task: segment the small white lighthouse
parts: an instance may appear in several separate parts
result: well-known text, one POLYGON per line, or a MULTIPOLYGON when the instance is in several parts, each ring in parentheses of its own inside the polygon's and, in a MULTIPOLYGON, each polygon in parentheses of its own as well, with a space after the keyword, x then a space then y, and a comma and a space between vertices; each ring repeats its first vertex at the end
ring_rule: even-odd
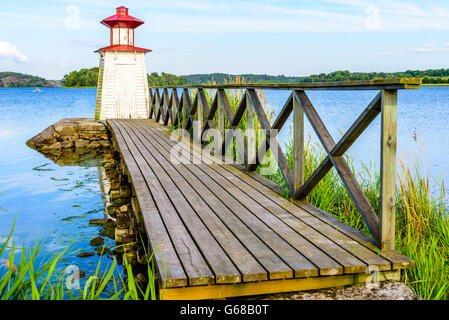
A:
POLYGON ((145 55, 150 50, 134 46, 135 34, 135 29, 145 22, 129 15, 126 7, 120 6, 117 10, 116 14, 101 21, 102 24, 110 28, 110 46, 96 50, 100 55, 99 78, 98 82, 95 117, 100 120, 111 119, 149 118, 149 94, 145 55))

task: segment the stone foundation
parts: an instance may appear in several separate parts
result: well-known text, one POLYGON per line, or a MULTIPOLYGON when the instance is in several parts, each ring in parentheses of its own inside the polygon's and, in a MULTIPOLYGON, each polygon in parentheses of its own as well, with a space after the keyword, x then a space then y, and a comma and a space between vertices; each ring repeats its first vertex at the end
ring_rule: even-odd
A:
POLYGON ((100 255, 106 254, 115 255, 119 264, 123 264, 123 260, 125 256, 128 263, 132 265, 135 278, 145 291, 147 276, 147 257, 146 253, 147 243, 146 232, 140 216, 136 199, 132 193, 132 186, 129 182, 125 167, 120 157, 120 153, 113 149, 109 136, 107 128, 95 119, 77 118, 65 118, 50 126, 34 137, 27 141, 28 146, 38 151, 60 165, 78 165, 85 160, 97 159, 102 164, 98 166, 100 185, 103 192, 105 207, 105 219, 91 220, 90 224, 101 226, 100 237, 108 237, 116 241, 116 248, 104 248, 100 245, 94 249, 100 255))
POLYGON ((100 175, 102 181, 101 185, 105 196, 105 205, 109 219, 115 221, 115 235, 117 258, 119 264, 123 264, 123 257, 133 268, 133 274, 142 287, 146 287, 148 262, 148 243, 145 228, 140 213, 135 196, 133 196, 132 185, 128 179, 126 168, 122 162, 119 152, 110 149, 104 153, 104 161, 100 175))
POLYGON ((57 161, 62 158, 70 158, 74 154, 78 156, 85 154, 92 154, 96 155, 102 151, 111 147, 107 131, 104 125, 95 119, 77 118, 65 118, 50 126, 34 137, 27 141, 27 145, 32 148, 37 150, 53 160, 57 161))

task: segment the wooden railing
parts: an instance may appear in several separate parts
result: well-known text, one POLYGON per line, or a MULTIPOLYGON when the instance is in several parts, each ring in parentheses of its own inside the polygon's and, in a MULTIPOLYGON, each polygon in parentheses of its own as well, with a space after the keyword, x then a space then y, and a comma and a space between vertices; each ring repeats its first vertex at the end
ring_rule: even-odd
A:
MULTIPOLYGON (((305 198, 332 168, 335 168, 378 247, 383 250, 394 250, 395 234, 396 182, 397 103, 397 91, 401 89, 418 89, 421 83, 421 79, 392 79, 386 80, 298 84, 245 84, 211 85, 168 87, 150 87, 150 117, 165 125, 190 130, 196 120, 201 124, 196 135, 201 138, 208 129, 224 130, 223 126, 215 128, 214 117, 226 117, 230 125, 227 135, 229 139, 223 139, 215 151, 224 156, 229 142, 234 137, 239 157, 244 160, 244 165, 248 171, 256 171, 268 149, 272 150, 280 170, 287 184, 290 197, 296 200, 305 198), (306 90, 381 90, 339 141, 335 142, 306 94, 306 90), (380 217, 376 213, 344 158, 344 154, 380 113, 381 119, 380 217), (304 118, 307 118, 328 155, 313 174, 305 181, 304 172, 304 118), (293 91, 272 125, 268 119, 255 89, 280 89, 293 91), (292 171, 276 138, 272 136, 273 129, 279 131, 284 125, 293 111, 294 163, 292 171), (247 128, 253 126, 256 116, 265 134, 264 141, 257 152, 251 152, 252 148, 248 148, 251 139, 245 140, 234 134, 246 111, 247 128), (235 113, 233 112, 225 89, 238 89, 245 91, 235 113), (204 89, 214 89, 215 95, 209 105, 204 89), (178 90, 183 90, 179 100, 178 90)), ((203 138, 196 142, 203 142, 203 138)))

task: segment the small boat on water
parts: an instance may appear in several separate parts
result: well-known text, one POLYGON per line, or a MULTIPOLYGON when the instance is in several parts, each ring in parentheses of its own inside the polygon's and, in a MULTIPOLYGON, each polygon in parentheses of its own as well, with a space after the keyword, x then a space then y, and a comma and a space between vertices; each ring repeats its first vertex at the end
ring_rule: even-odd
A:
POLYGON ((38 88, 37 88, 32 92, 40 92, 42 91, 38 88))

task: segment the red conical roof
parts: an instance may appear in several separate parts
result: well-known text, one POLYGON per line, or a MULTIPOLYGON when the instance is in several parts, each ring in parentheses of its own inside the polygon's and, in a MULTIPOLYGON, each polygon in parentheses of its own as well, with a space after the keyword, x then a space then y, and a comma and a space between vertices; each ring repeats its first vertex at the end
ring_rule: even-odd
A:
POLYGON ((101 21, 101 25, 102 24, 110 28, 122 27, 123 28, 132 28, 134 29, 138 27, 143 24, 145 22, 141 20, 129 15, 128 12, 128 8, 122 6, 115 9, 117 9, 117 10, 116 14, 101 21))

